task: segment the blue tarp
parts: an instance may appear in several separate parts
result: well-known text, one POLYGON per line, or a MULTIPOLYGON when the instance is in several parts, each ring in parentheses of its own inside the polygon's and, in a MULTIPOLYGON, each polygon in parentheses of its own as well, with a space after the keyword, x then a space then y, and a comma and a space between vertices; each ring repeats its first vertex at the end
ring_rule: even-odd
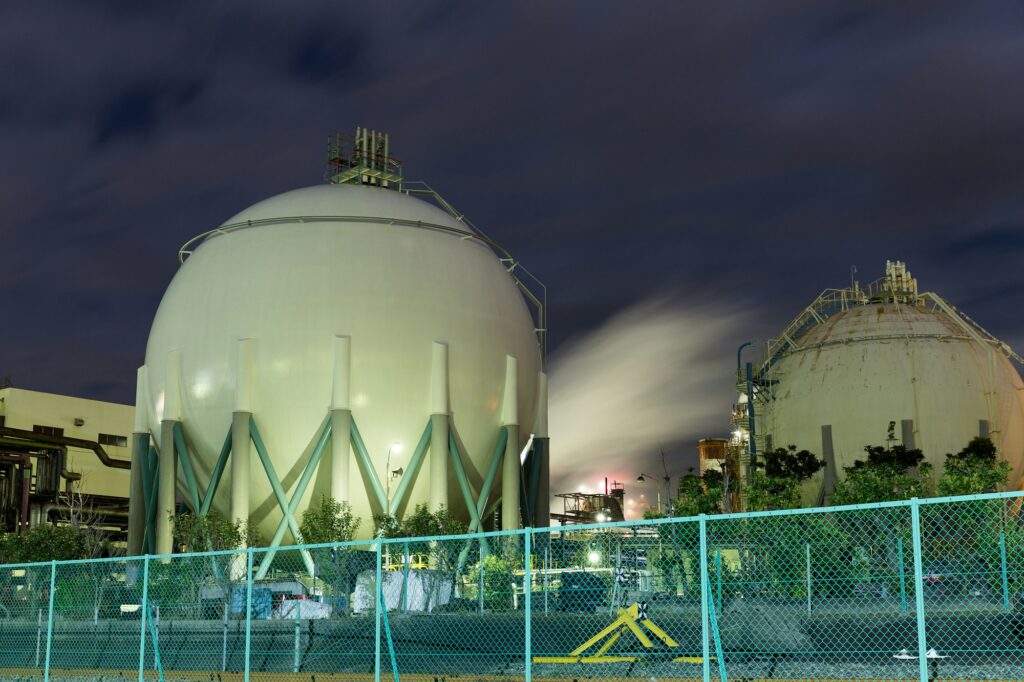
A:
MULTIPOLYGON (((272 611, 273 599, 271 590, 264 588, 252 588, 252 619, 269 619, 272 611)), ((247 589, 243 586, 234 588, 232 593, 230 607, 230 614, 244 616, 246 608, 247 589)))

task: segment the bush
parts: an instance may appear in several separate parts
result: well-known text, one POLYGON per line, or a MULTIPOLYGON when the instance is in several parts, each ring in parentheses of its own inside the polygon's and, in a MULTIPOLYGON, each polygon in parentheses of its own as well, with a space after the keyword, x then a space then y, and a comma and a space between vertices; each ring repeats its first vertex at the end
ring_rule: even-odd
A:
POLYGON ((483 595, 485 608, 492 611, 503 611, 511 609, 513 602, 513 593, 514 573, 512 565, 497 555, 492 554, 487 556, 470 571, 469 582, 479 590, 481 575, 481 565, 483 569, 483 595))

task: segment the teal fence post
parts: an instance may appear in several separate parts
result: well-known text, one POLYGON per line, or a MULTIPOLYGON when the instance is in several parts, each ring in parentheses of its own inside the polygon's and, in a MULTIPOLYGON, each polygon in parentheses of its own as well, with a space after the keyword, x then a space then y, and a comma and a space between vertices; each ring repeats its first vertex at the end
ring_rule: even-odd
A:
MULTIPOLYGON (((805 570, 807 611, 809 615, 812 611, 812 580, 811 557, 810 542, 805 542, 805 570)), ((719 610, 721 610, 721 605, 719 605, 719 610)))
POLYGON ((721 550, 718 550, 715 555, 716 583, 716 588, 717 596, 716 601, 718 610, 721 611, 722 607, 722 575, 723 569, 722 554, 721 550))
POLYGON ((380 585, 384 578, 384 571, 382 565, 381 548, 384 544, 377 540, 377 596, 376 621, 374 643, 374 682, 381 682, 381 609, 384 600, 381 595, 385 589, 380 585))
POLYGON ((908 611, 906 590, 905 567, 905 559, 903 542, 902 538, 898 538, 899 572, 901 604, 901 612, 905 615, 908 611))
POLYGON ((408 542, 403 543, 403 553, 404 557, 403 570, 402 603, 402 607, 403 613, 408 613, 408 583, 410 567, 410 555, 408 542))
POLYGON ((702 658, 703 678, 704 682, 710 682, 710 644, 709 621, 709 601, 710 597, 707 546, 707 534, 706 515, 701 514, 699 518, 699 545, 701 612, 702 658))
POLYGON ((717 612, 713 602, 709 606, 709 619, 711 627, 711 632, 714 642, 719 674, 720 678, 720 682, 727 682, 727 675, 725 666, 724 655, 717 618, 717 612))
POLYGON ((300 666, 301 632, 301 601, 295 601, 294 634, 293 659, 293 672, 299 672, 300 666))
POLYGON ((149 555, 145 555, 143 559, 143 578, 140 613, 140 638, 139 649, 138 678, 139 682, 143 682, 144 676, 145 651, 147 616, 149 607, 148 596, 149 568, 149 555))
POLYGON ((1010 611, 1009 598, 1007 562, 1005 533, 1001 530, 999 539, 1000 547, 1001 571, 1001 578, 1003 602, 1004 611, 1010 611))
POLYGON ((920 506, 919 499, 915 497, 911 501, 912 529, 914 564, 915 596, 918 645, 919 676, 920 682, 929 682, 926 635, 926 628, 923 583, 922 552, 920 513, 920 506))
POLYGON ((251 665, 251 631, 252 609, 252 592, 253 582, 252 578, 253 566, 253 552, 252 548, 247 548, 246 553, 246 609, 245 632, 244 682, 249 682, 251 665))
POLYGON ((525 682, 531 682, 532 674, 532 633, 531 626, 532 604, 532 575, 531 570, 532 548, 532 529, 526 528, 524 538, 524 575, 525 629, 525 649, 524 660, 525 682))
POLYGON ((56 560, 51 561, 51 573, 49 585, 49 595, 47 634, 45 659, 44 670, 44 682, 49 682, 50 665, 51 657, 54 614, 54 598, 55 588, 56 560))

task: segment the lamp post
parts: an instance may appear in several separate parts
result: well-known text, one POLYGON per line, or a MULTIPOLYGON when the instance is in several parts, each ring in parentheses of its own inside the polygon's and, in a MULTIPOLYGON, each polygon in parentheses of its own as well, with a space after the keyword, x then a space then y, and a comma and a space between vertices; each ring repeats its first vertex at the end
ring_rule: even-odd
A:
POLYGON ((661 479, 665 493, 665 502, 663 507, 662 500, 662 486, 659 486, 657 500, 659 512, 669 515, 671 506, 670 479, 665 461, 665 454, 663 448, 659 446, 663 468, 663 477, 641 472, 636 480, 640 483, 645 483, 647 479, 656 480, 661 479))
POLYGON ((641 473, 636 480, 640 483, 645 483, 649 479, 656 482, 659 478, 663 479, 663 486, 658 486, 657 499, 657 507, 659 512, 663 513, 667 513, 667 509, 663 507, 662 496, 662 487, 665 487, 667 498, 669 487, 669 476, 660 477, 649 474, 641 473))

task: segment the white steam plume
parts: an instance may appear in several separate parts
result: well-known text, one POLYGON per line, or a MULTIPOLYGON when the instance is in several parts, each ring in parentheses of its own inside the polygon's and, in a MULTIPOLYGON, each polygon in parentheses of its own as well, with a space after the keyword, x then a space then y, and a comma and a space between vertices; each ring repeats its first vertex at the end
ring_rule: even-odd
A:
MULTIPOLYGON (((601 492, 606 477, 626 484, 627 518, 640 517, 649 504, 653 506, 658 492, 658 481, 642 485, 635 480, 641 472, 662 476, 659 443, 664 445, 673 488, 678 476, 696 464, 696 439, 727 436, 730 404, 735 400, 735 349, 738 344, 740 310, 726 312, 706 306, 682 307, 664 298, 640 303, 617 314, 598 329, 562 347, 552 359, 550 367, 551 492, 601 492)), ((552 498, 552 512, 562 511, 561 499, 552 498)))

